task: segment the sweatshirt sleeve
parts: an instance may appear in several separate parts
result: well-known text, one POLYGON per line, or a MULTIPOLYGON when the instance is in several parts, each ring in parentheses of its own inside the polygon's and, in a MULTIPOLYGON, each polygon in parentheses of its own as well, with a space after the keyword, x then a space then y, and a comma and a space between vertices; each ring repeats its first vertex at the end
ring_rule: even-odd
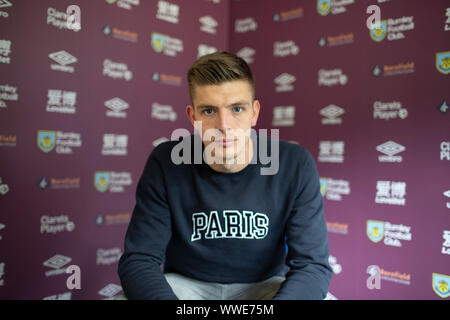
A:
POLYGON ((124 252, 119 261, 118 272, 125 295, 129 299, 150 299, 173 300, 177 298, 166 280, 160 267, 164 260, 166 248, 171 237, 171 229, 170 210, 167 202, 164 178, 161 163, 157 156, 157 148, 155 148, 148 159, 142 175, 137 185, 136 202, 125 237, 124 252))
POLYGON ((286 279, 273 299, 282 300, 325 299, 332 275, 332 270, 328 262, 329 254, 328 237, 323 208, 323 199, 320 190, 319 177, 314 159, 308 151, 304 148, 305 154, 303 164, 298 172, 299 186, 295 191, 297 195, 286 229, 288 251, 286 262, 290 269, 286 275, 286 279))

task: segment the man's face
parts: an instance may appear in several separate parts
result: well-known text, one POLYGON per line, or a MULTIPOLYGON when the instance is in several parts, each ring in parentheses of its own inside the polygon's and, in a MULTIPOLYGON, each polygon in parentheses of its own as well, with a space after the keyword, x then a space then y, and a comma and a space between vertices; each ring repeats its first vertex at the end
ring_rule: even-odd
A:
POLYGON ((186 110, 189 119, 194 126, 196 121, 200 121, 202 126, 201 130, 202 138, 205 148, 211 147, 214 151, 215 158, 221 158, 228 161, 235 159, 245 151, 250 137, 250 131, 251 127, 255 126, 258 118, 260 106, 258 101, 253 99, 251 87, 248 81, 242 80, 238 80, 223 83, 219 85, 212 85, 194 86, 193 106, 188 106, 186 110))

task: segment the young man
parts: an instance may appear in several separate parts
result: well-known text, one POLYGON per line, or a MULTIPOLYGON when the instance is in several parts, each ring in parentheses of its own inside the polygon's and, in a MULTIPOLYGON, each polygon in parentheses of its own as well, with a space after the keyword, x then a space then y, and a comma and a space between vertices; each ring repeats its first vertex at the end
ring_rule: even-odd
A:
POLYGON ((322 299, 326 296, 332 272, 328 262, 329 253, 327 233, 318 173, 312 156, 304 147, 258 134, 250 134, 250 129, 256 125, 261 105, 254 98, 254 83, 252 73, 243 59, 225 52, 218 52, 199 58, 188 71, 188 81, 192 105, 186 107, 186 114, 198 133, 184 138, 182 142, 171 141, 158 145, 151 153, 137 187, 136 204, 125 238, 125 249, 119 263, 119 275, 127 299, 322 299), (267 171, 258 157, 265 142, 276 161, 276 169, 267 171), (192 160, 180 163, 179 157, 192 160), (183 142, 188 148, 179 149, 183 142))

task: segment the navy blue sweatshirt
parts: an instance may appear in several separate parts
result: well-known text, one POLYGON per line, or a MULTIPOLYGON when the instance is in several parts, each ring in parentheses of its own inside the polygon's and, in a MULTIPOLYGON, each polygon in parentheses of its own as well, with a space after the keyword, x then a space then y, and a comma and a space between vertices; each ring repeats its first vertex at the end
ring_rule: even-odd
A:
MULTIPOLYGON (((319 179, 314 159, 304 147, 279 140, 279 168, 275 175, 262 175, 261 170, 264 166, 258 157, 260 137, 257 133, 254 137, 254 156, 251 163, 237 173, 223 173, 215 171, 207 163, 195 164, 192 156, 190 163, 174 164, 171 160, 172 149, 181 141, 169 141, 159 145, 151 152, 137 186, 136 203, 125 238, 124 252, 120 259, 118 271, 124 292, 128 299, 177 299, 165 278, 160 265, 165 265, 165 272, 175 272, 204 281, 224 283, 244 283, 261 281, 276 275, 285 275, 286 279, 274 299, 323 299, 327 293, 332 274, 328 261, 329 254, 328 239, 319 179)), ((191 135, 189 142, 201 138, 197 135, 191 135)), ((268 155, 272 151, 269 136, 268 155)))

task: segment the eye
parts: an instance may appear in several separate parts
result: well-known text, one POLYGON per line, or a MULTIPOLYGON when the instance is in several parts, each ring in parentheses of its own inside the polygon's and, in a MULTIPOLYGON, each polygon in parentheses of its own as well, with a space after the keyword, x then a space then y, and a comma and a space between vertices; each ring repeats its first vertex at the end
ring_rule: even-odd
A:
POLYGON ((239 113, 243 111, 243 108, 239 106, 235 107, 232 109, 237 113, 239 113))
POLYGON ((212 112, 215 110, 211 109, 205 109, 204 111, 203 109, 203 113, 206 115, 210 115, 214 113, 212 112))

